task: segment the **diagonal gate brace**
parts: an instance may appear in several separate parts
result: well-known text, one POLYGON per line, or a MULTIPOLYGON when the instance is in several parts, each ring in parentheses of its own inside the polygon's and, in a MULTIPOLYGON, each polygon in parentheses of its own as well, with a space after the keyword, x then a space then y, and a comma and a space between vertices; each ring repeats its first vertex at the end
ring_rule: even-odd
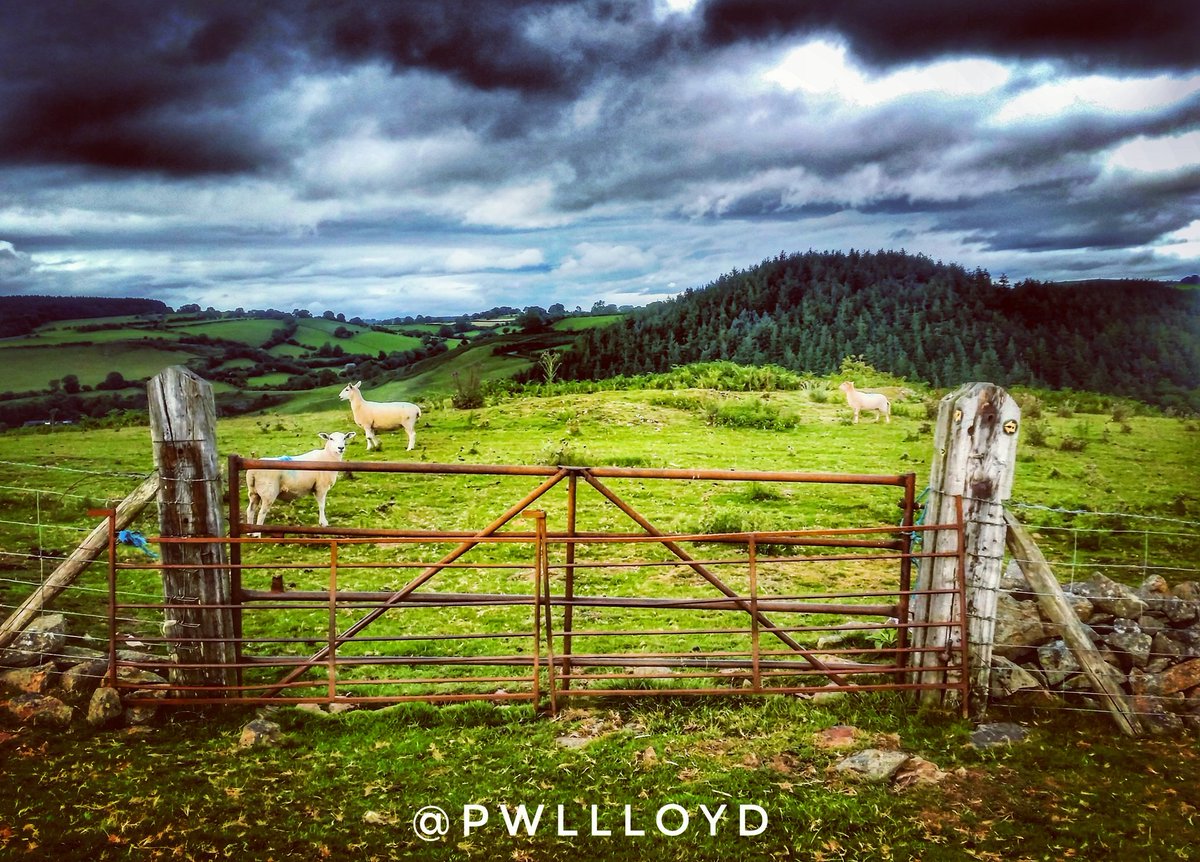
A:
POLYGON ((752 609, 749 602, 738 597, 737 593, 706 567, 688 554, 682 547, 668 539, 643 516, 587 471, 582 470, 585 480, 602 495, 629 517, 651 536, 663 538, 662 544, 693 570, 726 596, 735 600, 735 604, 755 618, 762 627, 799 654, 814 668, 825 674, 838 685, 850 684, 785 632, 781 630, 763 614, 752 609))
POLYGON ((567 468, 559 468, 553 475, 472 538, 464 542, 440 560, 429 567, 399 590, 391 595, 383 605, 370 611, 343 632, 337 635, 332 644, 323 648, 288 673, 279 681, 266 687, 266 696, 276 694, 283 688, 300 677, 318 663, 329 657, 331 650, 353 639, 360 632, 388 611, 402 602, 412 593, 449 565, 474 548, 482 540, 492 535, 561 481, 568 473, 567 468))

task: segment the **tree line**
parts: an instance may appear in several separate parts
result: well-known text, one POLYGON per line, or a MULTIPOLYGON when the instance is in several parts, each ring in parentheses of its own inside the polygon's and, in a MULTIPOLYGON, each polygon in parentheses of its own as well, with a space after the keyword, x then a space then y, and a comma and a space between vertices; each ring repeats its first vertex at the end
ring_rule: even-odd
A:
POLYGON ((23 295, 19 296, 0 296, 0 337, 9 337, 27 334, 44 324, 61 320, 94 318, 129 315, 157 314, 170 312, 170 307, 158 300, 131 298, 77 297, 23 295))
POLYGON ((694 362, 728 360, 747 365, 777 365, 789 370, 824 375, 834 373, 845 356, 858 355, 875 368, 943 388, 974 380, 1057 389, 1091 390, 1187 411, 1200 411, 1200 291, 1157 282, 1127 280, 1060 283, 994 281, 988 273, 900 251, 784 253, 751 269, 730 271, 707 286, 630 313, 621 324, 584 332, 561 362, 560 378, 593 379, 661 371, 694 362))

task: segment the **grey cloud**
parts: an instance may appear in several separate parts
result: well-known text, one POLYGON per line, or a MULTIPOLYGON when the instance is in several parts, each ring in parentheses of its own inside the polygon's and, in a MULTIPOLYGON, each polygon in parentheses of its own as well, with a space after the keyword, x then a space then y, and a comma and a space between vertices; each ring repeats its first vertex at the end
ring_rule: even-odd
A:
POLYGON ((0 241, 0 286, 14 284, 21 280, 33 270, 32 260, 28 254, 18 251, 10 242, 0 241))
POLYGON ((252 3, 159 3, 148 0, 46 3, 22 2, 8 5, 0 35, 0 80, 4 80, 0 111, 0 159, 19 164, 81 164, 105 169, 151 171, 174 175, 231 173, 252 170, 275 159, 274 152, 241 109, 251 93, 271 80, 276 65, 287 57, 284 49, 261 36, 278 17, 252 3))
POLYGON ((711 44, 755 41, 797 34, 842 34, 865 62, 881 65, 897 65, 948 55, 984 54, 1019 59, 1052 59, 1084 68, 1112 65, 1130 69, 1184 69, 1194 67, 1196 56, 1196 33, 1200 31, 1200 5, 1190 0, 1162 0, 1134 5, 1122 0, 921 0, 711 0, 703 6, 704 34, 711 44))

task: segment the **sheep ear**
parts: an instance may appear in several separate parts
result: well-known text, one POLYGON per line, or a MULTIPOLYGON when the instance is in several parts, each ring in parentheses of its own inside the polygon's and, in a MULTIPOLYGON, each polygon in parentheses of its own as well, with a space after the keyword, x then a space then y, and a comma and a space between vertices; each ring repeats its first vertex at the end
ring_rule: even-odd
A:
POLYGON ((318 436, 322 439, 324 440, 328 440, 329 438, 329 434, 324 432, 319 432, 318 436))
POLYGON ((357 383, 352 384, 353 388, 357 389, 361 387, 362 383, 361 379, 360 381, 356 382, 357 383))
POLYGON ((356 436, 356 432, 350 432, 346 434, 345 434, 344 438, 347 442, 348 441, 356 436))

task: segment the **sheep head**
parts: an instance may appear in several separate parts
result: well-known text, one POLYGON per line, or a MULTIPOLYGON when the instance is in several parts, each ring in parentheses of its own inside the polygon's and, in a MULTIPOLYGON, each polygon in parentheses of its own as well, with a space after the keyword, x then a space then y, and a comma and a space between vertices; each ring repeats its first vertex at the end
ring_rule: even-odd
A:
POLYGON ((357 432, 336 432, 328 433, 322 432, 318 435, 325 443, 325 450, 333 449, 340 458, 343 455, 348 442, 355 437, 357 432))

